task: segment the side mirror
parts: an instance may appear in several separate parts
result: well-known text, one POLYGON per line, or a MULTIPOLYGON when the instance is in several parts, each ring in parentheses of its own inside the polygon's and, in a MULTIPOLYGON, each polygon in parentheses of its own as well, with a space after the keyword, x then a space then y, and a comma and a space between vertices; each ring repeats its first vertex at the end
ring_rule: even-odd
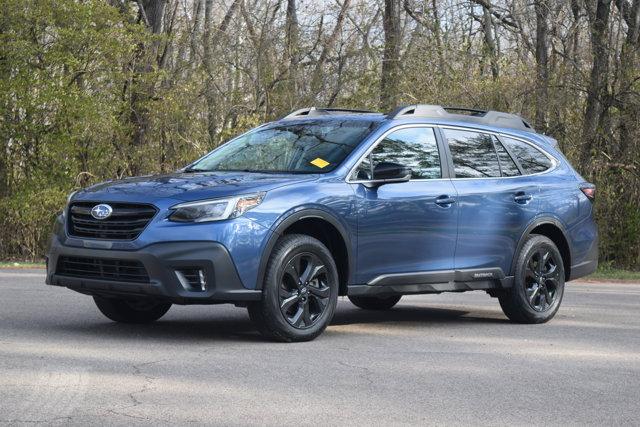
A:
POLYGON ((387 183, 393 183, 406 182, 410 180, 412 171, 407 167, 396 163, 388 162, 381 162, 374 167, 373 174, 373 179, 369 182, 373 185, 381 185, 387 183))

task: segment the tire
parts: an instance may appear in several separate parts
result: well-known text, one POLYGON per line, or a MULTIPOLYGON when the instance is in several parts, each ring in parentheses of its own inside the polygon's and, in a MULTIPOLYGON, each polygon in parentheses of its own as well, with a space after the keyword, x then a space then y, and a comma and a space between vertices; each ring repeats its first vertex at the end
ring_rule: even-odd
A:
POLYGON ((263 288, 262 301, 250 303, 248 307, 249 316, 259 330, 265 337, 282 342, 295 342, 312 340, 322 333, 332 320, 337 302, 339 288, 337 268, 330 252, 319 240, 305 235, 293 234, 283 236, 277 243, 268 261, 263 288))
POLYGON ((386 310, 390 309, 396 305, 400 301, 401 297, 399 294, 398 296, 376 297, 348 296, 349 300, 356 306, 362 309, 371 310, 386 310))
POLYGON ((559 309, 564 293, 565 276, 563 260, 560 252, 556 246, 549 238, 539 235, 531 235, 526 240, 517 256, 516 267, 513 287, 499 296, 499 302, 504 313, 512 322, 530 324, 543 323, 552 319, 559 309))
POLYGON ((153 322, 161 318, 171 308, 171 303, 158 302, 147 298, 133 299, 111 298, 93 296, 94 300, 101 313, 111 320, 122 323, 135 324, 141 324, 153 322))

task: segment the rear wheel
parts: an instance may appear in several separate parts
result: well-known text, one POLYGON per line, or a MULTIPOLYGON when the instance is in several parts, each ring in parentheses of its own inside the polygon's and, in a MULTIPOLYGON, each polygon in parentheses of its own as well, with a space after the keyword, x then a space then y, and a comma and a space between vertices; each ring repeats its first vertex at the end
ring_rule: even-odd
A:
POLYGON ((318 240, 309 236, 293 234, 284 236, 279 240, 270 257, 265 276, 262 301, 251 303, 248 307, 250 317, 263 335, 276 340, 285 342, 313 340, 325 329, 332 319, 337 301, 338 291, 338 275, 335 263, 328 249, 318 240))
POLYGON ((112 298, 94 296, 94 300, 99 310, 108 318, 116 322, 137 324, 153 322, 161 318, 170 308, 172 304, 160 302, 147 298, 132 299, 112 298))
POLYGON ((518 256, 517 261, 513 287, 499 297, 500 304, 504 312, 510 320, 520 323, 541 323, 549 321, 557 313, 563 297, 565 278, 563 262, 560 252, 556 246, 549 238, 539 235, 531 235, 525 242, 518 256))
POLYGON ((349 300, 355 305, 360 308, 370 310, 386 310, 390 309, 397 304, 400 300, 402 296, 374 297, 348 296, 349 300))

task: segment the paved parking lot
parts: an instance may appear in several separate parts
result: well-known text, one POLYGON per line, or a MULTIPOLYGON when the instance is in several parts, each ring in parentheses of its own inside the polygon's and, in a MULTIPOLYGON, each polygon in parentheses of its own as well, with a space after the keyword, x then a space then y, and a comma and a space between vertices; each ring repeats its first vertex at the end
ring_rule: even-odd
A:
POLYGON ((0 425, 64 424, 83 425, 181 425, 186 424, 245 425, 344 424, 355 425, 437 424, 640 425, 640 284, 571 283, 558 316, 548 325, 515 325, 506 321, 496 301, 482 292, 405 297, 394 310, 382 313, 366 312, 341 299, 334 322, 320 338, 310 343, 284 344, 264 342, 253 328, 244 309, 227 306, 174 307, 160 322, 151 325, 132 326, 113 324, 99 314, 90 298, 62 288, 45 287, 40 270, 0 270, 0 425))

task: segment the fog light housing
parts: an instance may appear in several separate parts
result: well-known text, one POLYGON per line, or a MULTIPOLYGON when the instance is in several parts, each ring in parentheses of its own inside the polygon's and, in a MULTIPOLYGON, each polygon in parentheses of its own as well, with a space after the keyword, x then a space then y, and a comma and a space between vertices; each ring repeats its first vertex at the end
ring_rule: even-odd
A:
POLYGON ((202 269, 194 268, 183 268, 181 269, 176 269, 175 272, 178 279, 181 284, 185 290, 192 292, 203 292, 207 290, 207 284, 206 277, 202 269))

